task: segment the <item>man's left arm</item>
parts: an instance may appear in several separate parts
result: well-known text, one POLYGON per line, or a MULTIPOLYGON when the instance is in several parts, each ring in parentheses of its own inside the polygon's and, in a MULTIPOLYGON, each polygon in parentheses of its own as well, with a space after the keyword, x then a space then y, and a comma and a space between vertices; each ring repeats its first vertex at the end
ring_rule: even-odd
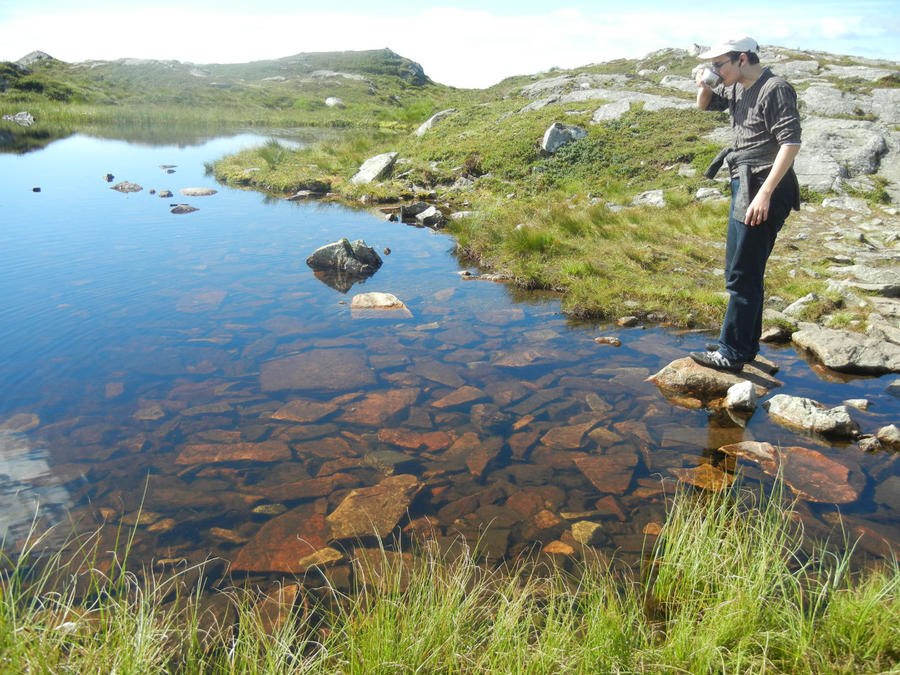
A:
POLYGON ((751 202, 746 211, 745 223, 750 226, 755 226, 767 220, 769 213, 771 196, 781 180, 791 167, 800 149, 800 144, 787 144, 781 145, 768 176, 751 202))

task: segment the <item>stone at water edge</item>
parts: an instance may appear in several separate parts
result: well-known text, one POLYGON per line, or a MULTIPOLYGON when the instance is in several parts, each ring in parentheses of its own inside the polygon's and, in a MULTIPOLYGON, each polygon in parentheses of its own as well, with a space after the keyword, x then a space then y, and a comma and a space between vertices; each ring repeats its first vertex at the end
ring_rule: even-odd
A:
POLYGON ((396 160, 399 155, 399 152, 388 152, 373 157, 366 160, 350 180, 352 184, 363 184, 378 180, 388 175, 393 167, 396 160))
POLYGON ((792 334, 792 341, 801 347, 810 351, 828 368, 841 372, 868 374, 881 374, 891 372, 900 372, 900 346, 878 338, 865 336, 851 331, 830 329, 817 327, 807 327, 792 334))
POLYGON ((772 419, 780 424, 820 434, 853 438, 859 435, 859 425, 852 419, 848 406, 838 406, 828 409, 812 399, 781 394, 776 394, 763 404, 772 419))
POLYGON ((751 382, 745 380, 733 385, 728 389, 725 404, 727 408, 740 411, 752 411, 756 409, 758 405, 758 398, 754 387, 751 382))
POLYGON ((877 439, 885 446, 889 447, 894 450, 900 450, 900 430, 897 426, 892 424, 879 429, 876 434, 877 439))
POLYGON ((743 370, 737 374, 714 370, 697 364, 689 356, 673 361, 646 380, 662 389, 707 400, 726 397, 729 387, 746 380, 752 383, 758 396, 766 395, 768 391, 783 385, 780 381, 770 376, 754 363, 746 364, 743 370))

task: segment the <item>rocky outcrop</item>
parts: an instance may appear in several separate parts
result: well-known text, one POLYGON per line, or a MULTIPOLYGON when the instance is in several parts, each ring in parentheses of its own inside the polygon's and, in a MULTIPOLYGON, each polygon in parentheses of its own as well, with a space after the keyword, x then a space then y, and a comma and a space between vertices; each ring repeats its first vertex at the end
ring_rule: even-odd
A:
POLYGON ((370 158, 363 163, 355 174, 351 177, 350 182, 356 184, 364 184, 379 180, 389 175, 399 154, 396 152, 386 152, 370 158))
POLYGON ((790 427, 826 436, 836 436, 854 438, 859 435, 859 426, 851 416, 849 407, 845 405, 838 406, 828 409, 812 399, 781 394, 777 394, 763 404, 771 418, 780 424, 790 427))
POLYGON ((900 372, 900 346, 875 337, 870 337, 849 331, 824 328, 816 326, 809 326, 792 334, 792 339, 798 346, 809 351, 827 367, 840 372, 867 374, 882 374, 890 372, 900 372))
POLYGON ((888 150, 885 130, 874 122, 838 119, 810 118, 803 121, 803 145, 795 163, 795 170, 801 184, 817 191, 840 190, 845 180, 856 176, 873 174, 878 171, 888 150))

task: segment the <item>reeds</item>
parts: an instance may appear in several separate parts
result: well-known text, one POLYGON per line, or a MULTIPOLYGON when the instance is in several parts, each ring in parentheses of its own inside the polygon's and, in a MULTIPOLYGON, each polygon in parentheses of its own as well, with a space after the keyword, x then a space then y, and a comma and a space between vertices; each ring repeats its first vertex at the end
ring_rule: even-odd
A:
POLYGON ((766 497, 735 487, 717 495, 681 490, 671 502, 666 523, 656 545, 647 550, 642 571, 635 571, 588 548, 575 570, 540 557, 492 568, 477 564, 469 552, 455 558, 442 557, 428 541, 416 556, 381 550, 381 555, 356 561, 355 590, 345 595, 326 582, 314 593, 307 587, 273 621, 271 607, 250 587, 227 590, 227 611, 211 623, 200 610, 202 583, 189 592, 180 575, 130 574, 120 560, 102 574, 92 553, 76 568, 59 554, 37 565, 29 558, 34 546, 5 568, 0 586, 0 669, 5 672, 211 672, 476 673, 719 672, 821 673, 896 672, 900 653, 900 569, 895 559, 859 572, 850 572, 852 546, 839 553, 804 545, 803 532, 777 489, 766 497))

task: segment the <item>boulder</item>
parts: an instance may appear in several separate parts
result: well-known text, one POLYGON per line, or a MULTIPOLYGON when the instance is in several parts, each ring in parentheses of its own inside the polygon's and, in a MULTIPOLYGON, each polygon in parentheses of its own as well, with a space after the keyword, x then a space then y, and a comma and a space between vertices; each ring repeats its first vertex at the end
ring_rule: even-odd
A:
POLYGON ((890 372, 900 372, 900 345, 850 331, 824 328, 816 326, 808 326, 792 334, 792 341, 813 354, 828 368, 841 372, 865 374, 882 374, 890 372))
POLYGON ((443 213, 432 205, 427 208, 416 215, 415 218, 417 224, 427 227, 437 228, 444 224, 446 219, 443 213))
POLYGON ((171 213, 177 215, 182 214, 186 214, 194 212, 199 210, 199 209, 188 204, 178 204, 169 210, 171 213))
POLYGON ((34 125, 34 119, 32 115, 26 111, 21 111, 17 113, 5 115, 1 118, 4 120, 13 122, 21 126, 28 127, 34 125))
POLYGON ((375 317, 380 318, 411 318, 412 314, 403 302, 392 294, 383 292, 369 292, 371 293, 358 294, 353 297, 351 304, 351 315, 355 318, 375 317))
POLYGON ((672 362, 646 380, 664 390, 693 396, 706 401, 727 396, 729 388, 745 380, 751 382, 758 396, 762 396, 783 384, 769 375, 755 362, 746 364, 741 372, 737 374, 716 370, 699 365, 690 358, 686 357, 672 362))
POLYGON ((111 187, 110 189, 118 191, 122 193, 127 193, 138 192, 142 190, 142 186, 138 185, 138 184, 126 181, 122 181, 111 187))
POLYGON ((818 191, 840 188, 843 179, 878 172, 882 158, 888 151, 888 145, 882 128, 872 122, 852 120, 820 118, 813 117, 803 121, 803 144, 794 166, 800 184, 818 191))
POLYGON ((799 99, 804 105, 807 113, 825 116, 845 115, 850 116, 863 114, 871 112, 871 99, 867 100, 862 97, 843 91, 835 87, 827 85, 812 85, 799 94, 799 99))
POLYGON ((552 155, 565 145, 571 142, 585 137, 588 131, 580 127, 555 122, 548 127, 543 136, 541 144, 542 151, 552 155))
POLYGON ((382 266, 382 260, 376 251, 370 247, 362 240, 352 242, 344 238, 339 241, 321 247, 315 250, 306 260, 307 265, 314 269, 341 271, 352 275, 371 276, 382 266))
POLYGON ((373 157, 366 160, 350 180, 352 184, 364 184, 379 180, 389 175, 399 154, 398 152, 386 152, 373 157))
POLYGON ((822 435, 854 438, 859 435, 859 426, 852 418, 848 406, 843 405, 828 409, 812 399, 781 394, 777 394, 763 404, 772 419, 782 425, 822 435))
POLYGON ((708 187, 700 187, 695 194, 695 198, 699 201, 706 201, 706 200, 723 198, 723 194, 718 188, 708 187))
POLYGON ((649 190, 640 194, 634 198, 631 204, 633 206, 649 206, 657 208, 662 208, 666 206, 666 203, 663 190, 649 190))
POLYGON ((456 112, 456 109, 449 109, 443 110, 433 115, 419 126, 414 132, 414 135, 419 137, 424 135, 429 130, 440 120, 456 112))
POLYGON ((876 436, 883 446, 888 447, 894 450, 900 450, 900 430, 896 425, 892 424, 878 429, 876 436))
POLYGON ((338 97, 331 96, 325 99, 325 106, 333 108, 344 108, 345 106, 344 101, 338 97))
POLYGON ((744 380, 735 384, 728 388, 726 397, 725 406, 731 409, 741 411, 752 411, 756 409, 758 404, 758 398, 753 383, 747 380, 744 380))

